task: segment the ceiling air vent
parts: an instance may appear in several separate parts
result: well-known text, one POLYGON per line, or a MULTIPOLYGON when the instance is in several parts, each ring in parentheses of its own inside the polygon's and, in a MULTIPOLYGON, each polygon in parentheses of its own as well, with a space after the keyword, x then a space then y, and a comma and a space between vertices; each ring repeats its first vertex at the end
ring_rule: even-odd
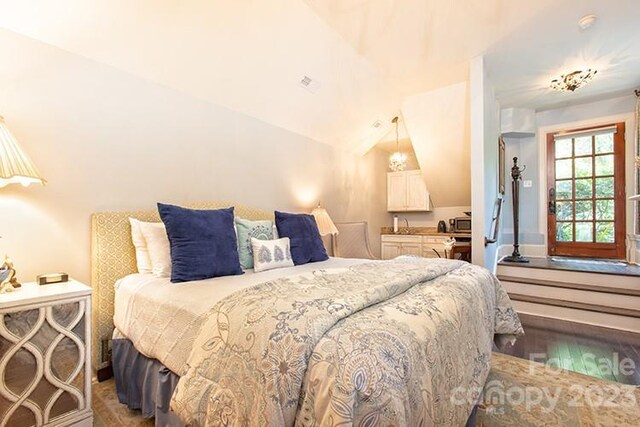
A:
POLYGON ((305 76, 300 80, 299 85, 307 90, 312 93, 315 93, 319 89, 320 85, 317 81, 307 76, 305 76))
POLYGON ((380 120, 376 120, 372 125, 372 127, 377 129, 381 127, 382 125, 382 121, 380 120))

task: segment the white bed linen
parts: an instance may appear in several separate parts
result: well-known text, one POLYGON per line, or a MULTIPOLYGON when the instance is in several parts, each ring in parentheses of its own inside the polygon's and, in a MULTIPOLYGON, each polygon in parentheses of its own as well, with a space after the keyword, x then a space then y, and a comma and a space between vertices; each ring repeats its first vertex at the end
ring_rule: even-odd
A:
POLYGON ((181 376, 185 371, 187 361, 204 316, 216 303, 237 290, 278 278, 291 276, 321 269, 345 268, 370 261, 354 259, 332 258, 326 261, 256 273, 252 270, 246 270, 244 275, 222 277, 198 281, 172 284, 168 278, 159 278, 151 274, 132 274, 116 282, 114 324, 119 332, 132 341, 137 350, 148 357, 157 359, 175 373, 181 376))

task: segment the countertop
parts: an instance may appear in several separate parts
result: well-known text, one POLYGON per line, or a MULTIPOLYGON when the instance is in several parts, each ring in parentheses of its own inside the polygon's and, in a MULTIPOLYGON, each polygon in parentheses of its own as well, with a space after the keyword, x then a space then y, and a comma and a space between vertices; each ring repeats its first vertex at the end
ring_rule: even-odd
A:
POLYGON ((436 227, 399 227, 399 233, 394 233, 392 227, 381 227, 381 235, 403 235, 434 236, 459 237, 457 238, 471 238, 471 233, 452 233, 448 232, 442 233, 438 232, 436 227))

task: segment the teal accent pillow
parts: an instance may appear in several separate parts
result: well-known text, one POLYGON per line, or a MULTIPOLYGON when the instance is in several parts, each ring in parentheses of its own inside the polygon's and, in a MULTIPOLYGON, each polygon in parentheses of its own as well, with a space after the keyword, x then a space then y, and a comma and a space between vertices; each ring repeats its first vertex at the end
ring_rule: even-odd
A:
POLYGON ((244 269, 250 269, 254 267, 251 238, 262 240, 273 240, 273 222, 268 220, 252 221, 237 217, 235 221, 237 232, 238 250, 241 267, 244 269))

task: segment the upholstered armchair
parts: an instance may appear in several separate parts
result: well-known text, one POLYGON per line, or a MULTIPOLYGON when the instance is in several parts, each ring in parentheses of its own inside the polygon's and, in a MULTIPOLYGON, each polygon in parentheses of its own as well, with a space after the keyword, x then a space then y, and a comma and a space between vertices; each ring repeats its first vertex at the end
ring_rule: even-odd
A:
POLYGON ((370 259, 376 259, 371 250, 370 246, 368 230, 368 224, 365 220, 360 222, 356 222, 336 223, 339 234, 333 236, 333 255, 337 257, 347 258, 370 259))

